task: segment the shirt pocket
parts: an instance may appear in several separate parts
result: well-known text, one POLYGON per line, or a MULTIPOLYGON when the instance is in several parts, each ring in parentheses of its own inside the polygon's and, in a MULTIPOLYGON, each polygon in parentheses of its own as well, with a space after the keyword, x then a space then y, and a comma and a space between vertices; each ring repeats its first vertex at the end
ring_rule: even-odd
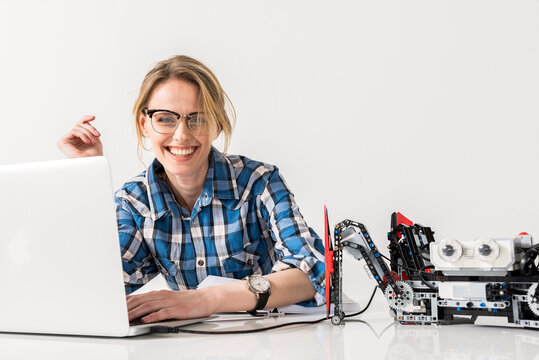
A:
POLYGON ((260 256, 243 250, 242 250, 238 252, 223 260, 222 261, 222 265, 224 270, 229 276, 237 279, 241 279, 247 276, 260 271, 259 260, 260 256))
POLYGON ((175 276, 178 272, 178 267, 176 263, 176 262, 166 258, 159 258, 161 257, 157 258, 157 266, 160 272, 167 276, 175 276))

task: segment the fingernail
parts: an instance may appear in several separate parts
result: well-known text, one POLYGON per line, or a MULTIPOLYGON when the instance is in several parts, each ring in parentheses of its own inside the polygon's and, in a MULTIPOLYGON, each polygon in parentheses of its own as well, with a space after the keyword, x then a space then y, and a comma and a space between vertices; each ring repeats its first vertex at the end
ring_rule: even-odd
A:
POLYGON ((149 320, 148 317, 144 317, 142 318, 141 319, 142 322, 147 322, 149 320))

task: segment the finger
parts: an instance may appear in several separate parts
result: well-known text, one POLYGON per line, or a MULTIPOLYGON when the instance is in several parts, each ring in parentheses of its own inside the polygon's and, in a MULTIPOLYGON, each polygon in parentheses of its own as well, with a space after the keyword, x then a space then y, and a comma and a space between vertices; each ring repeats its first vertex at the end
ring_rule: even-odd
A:
POLYGON ((75 131, 76 130, 85 135, 90 141, 90 142, 94 144, 98 142, 97 141, 95 135, 89 130, 83 126, 81 125, 79 125, 75 127, 75 131))
POLYGON ((82 131, 78 129, 74 129, 70 132, 74 135, 74 138, 78 138, 84 142, 86 144, 94 144, 94 143, 91 138, 82 131))
POLYGON ((128 314, 129 320, 135 319, 141 317, 170 306, 173 305, 169 301, 163 300, 156 300, 154 301, 147 302, 129 311, 128 314))
POLYGON ((95 116, 91 115, 86 115, 82 116, 79 122, 81 123, 85 123, 91 121, 93 121, 95 118, 95 116))
POLYGON ((160 291, 154 291, 146 293, 137 295, 131 295, 127 296, 127 302, 128 310, 134 309, 135 308, 146 302, 158 300, 163 299, 166 295, 164 294, 160 291))
POLYGON ((150 313, 150 314, 145 316, 140 319, 144 323, 152 323, 174 318, 174 309, 171 307, 166 307, 158 311, 150 313))
POLYGON ((90 131, 94 136, 100 137, 98 136, 102 135, 97 131, 97 129, 88 123, 83 123, 79 125, 90 131))
POLYGON ((153 292, 149 292, 147 293, 135 295, 128 295, 126 296, 126 300, 128 307, 128 311, 144 302, 148 294, 152 293, 153 292))
POLYGON ((91 115, 86 115, 82 117, 81 118, 81 119, 75 124, 80 125, 91 122, 91 121, 95 120, 95 116, 91 115))
POLYGON ((95 143, 91 137, 83 131, 78 129, 76 129, 75 131, 74 129, 74 134, 78 136, 84 143, 89 144, 93 144, 95 143))

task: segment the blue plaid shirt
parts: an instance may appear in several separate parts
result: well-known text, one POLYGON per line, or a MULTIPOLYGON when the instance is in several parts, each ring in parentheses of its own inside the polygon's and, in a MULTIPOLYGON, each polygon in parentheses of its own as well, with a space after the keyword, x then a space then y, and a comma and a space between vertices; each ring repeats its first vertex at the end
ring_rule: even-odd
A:
POLYGON ((147 170, 129 181, 116 192, 117 214, 126 290, 129 295, 161 272, 172 290, 195 289, 199 283, 209 275, 228 277, 239 279, 252 274, 265 274, 295 267, 306 273, 317 291, 315 297, 303 305, 322 305, 325 301, 324 260, 323 243, 314 231, 306 225, 292 194, 276 167, 236 155, 224 155, 212 147, 209 167, 203 190, 190 213, 176 202, 172 192, 164 180, 165 173, 162 165, 156 158, 147 170))

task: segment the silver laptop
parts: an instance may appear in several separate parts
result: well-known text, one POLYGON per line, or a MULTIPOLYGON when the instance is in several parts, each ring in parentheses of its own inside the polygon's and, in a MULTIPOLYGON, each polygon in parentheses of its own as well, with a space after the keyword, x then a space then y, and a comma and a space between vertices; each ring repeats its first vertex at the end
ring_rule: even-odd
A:
MULTIPOLYGON (((112 185, 109 162, 103 157, 85 158, 0 166, 0 332, 15 332, 122 337, 138 335, 150 332, 153 324, 130 326, 128 318, 112 185)), ((196 319, 184 321, 168 321, 157 324, 172 327, 198 322, 204 319, 196 319)))

